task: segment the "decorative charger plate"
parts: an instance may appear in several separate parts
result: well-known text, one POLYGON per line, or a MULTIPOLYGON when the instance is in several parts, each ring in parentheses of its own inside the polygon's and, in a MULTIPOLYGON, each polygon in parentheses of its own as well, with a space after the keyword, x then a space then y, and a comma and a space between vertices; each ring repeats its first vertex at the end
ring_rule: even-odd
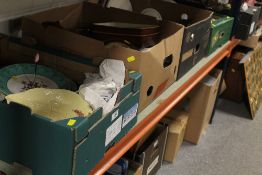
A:
POLYGON ((30 89, 37 88, 44 88, 59 89, 76 90, 77 88, 76 84, 71 80, 66 77, 61 73, 55 70, 45 66, 39 65, 37 67, 36 76, 34 75, 35 69, 35 65, 33 64, 14 64, 0 69, 0 92, 4 95, 8 95, 10 94, 22 92, 30 89))
POLYGON ((71 118, 78 117, 88 117, 93 111, 92 107, 83 99, 76 93, 68 90, 60 89, 35 88, 24 92, 23 92, 6 96, 7 103, 14 102, 30 108, 32 113, 40 115, 44 117, 48 118, 53 121, 58 121, 71 118))
POLYGON ((156 9, 152 8, 145 8, 147 9, 143 9, 141 12, 141 14, 153 17, 160 21, 162 21, 162 16, 161 15, 156 9))
POLYGON ((117 8, 129 11, 133 11, 132 6, 130 0, 120 0, 122 1, 116 0, 108 0, 106 6, 106 7, 110 8, 111 7, 117 8))

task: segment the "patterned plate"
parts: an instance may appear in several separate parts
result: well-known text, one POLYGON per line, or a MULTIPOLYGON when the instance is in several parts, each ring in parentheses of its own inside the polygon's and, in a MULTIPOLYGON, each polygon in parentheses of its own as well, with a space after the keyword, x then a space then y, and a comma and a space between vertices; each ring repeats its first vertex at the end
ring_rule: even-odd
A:
POLYGON ((66 77, 61 73, 53 69, 46 67, 47 66, 38 65, 37 68, 36 76, 34 76, 34 72, 35 66, 34 64, 14 64, 16 65, 11 65, 0 69, 0 94, 2 91, 2 94, 7 95, 22 92, 30 89, 43 87, 41 88, 63 89, 72 90, 76 90, 77 88, 76 84, 71 80, 66 77))

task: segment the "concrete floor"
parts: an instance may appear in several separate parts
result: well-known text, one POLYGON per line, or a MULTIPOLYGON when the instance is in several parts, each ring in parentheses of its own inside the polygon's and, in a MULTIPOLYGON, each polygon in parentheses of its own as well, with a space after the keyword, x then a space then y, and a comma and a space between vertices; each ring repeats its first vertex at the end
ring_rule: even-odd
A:
POLYGON ((184 142, 178 154, 175 164, 164 163, 163 167, 159 170, 158 175, 262 175, 262 110, 261 108, 256 117, 253 121, 249 119, 249 113, 243 104, 238 104, 224 100, 220 100, 218 106, 213 123, 207 130, 201 139, 199 145, 195 146, 189 143, 184 142))

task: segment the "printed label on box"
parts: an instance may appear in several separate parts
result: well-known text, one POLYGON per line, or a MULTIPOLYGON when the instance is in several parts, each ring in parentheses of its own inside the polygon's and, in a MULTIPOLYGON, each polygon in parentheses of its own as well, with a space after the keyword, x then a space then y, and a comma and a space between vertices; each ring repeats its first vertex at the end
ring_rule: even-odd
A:
POLYGON ((156 140, 154 144, 154 148, 158 146, 158 140, 156 140))
POLYGON ((147 170, 147 175, 150 174, 151 170, 152 171, 159 161, 159 156, 157 156, 155 160, 151 163, 147 170))
POLYGON ((112 115, 111 121, 115 120, 118 116, 119 114, 119 110, 115 111, 112 115))
POLYGON ((75 125, 76 121, 77 120, 71 119, 70 119, 67 124, 69 126, 71 126, 75 125))
POLYGON ((250 35, 254 30, 255 26, 255 22, 254 21, 251 25, 250 30, 250 35))
POLYGON ((129 62, 133 62, 137 59, 133 56, 131 56, 127 58, 127 61, 129 62))
POLYGON ((136 117, 138 109, 138 103, 136 104, 124 114, 123 118, 123 122, 122 127, 123 128, 131 121, 136 117))
POLYGON ((158 97, 160 94, 161 96, 161 94, 165 89, 167 85, 169 79, 165 80, 164 82, 159 85, 155 93, 154 98, 158 97))
POLYGON ((107 128, 106 133, 106 137, 105 146, 106 146, 121 132, 122 120, 123 117, 121 115, 111 126, 107 128))

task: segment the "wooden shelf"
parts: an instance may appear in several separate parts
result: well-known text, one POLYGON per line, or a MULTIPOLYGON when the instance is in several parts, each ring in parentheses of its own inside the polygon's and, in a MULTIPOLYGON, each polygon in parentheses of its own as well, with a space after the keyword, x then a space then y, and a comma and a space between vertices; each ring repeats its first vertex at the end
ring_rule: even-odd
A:
POLYGON ((103 158, 100 162, 89 174, 94 175, 102 175, 134 145, 153 127, 184 97, 209 73, 212 69, 226 57, 230 56, 232 49, 237 46, 240 41, 233 38, 232 40, 219 49, 214 53, 208 57, 203 59, 197 66, 181 79, 175 83, 169 88, 159 97, 150 105, 143 111, 139 114, 138 118, 138 122, 136 126, 123 138, 106 153, 103 158))

